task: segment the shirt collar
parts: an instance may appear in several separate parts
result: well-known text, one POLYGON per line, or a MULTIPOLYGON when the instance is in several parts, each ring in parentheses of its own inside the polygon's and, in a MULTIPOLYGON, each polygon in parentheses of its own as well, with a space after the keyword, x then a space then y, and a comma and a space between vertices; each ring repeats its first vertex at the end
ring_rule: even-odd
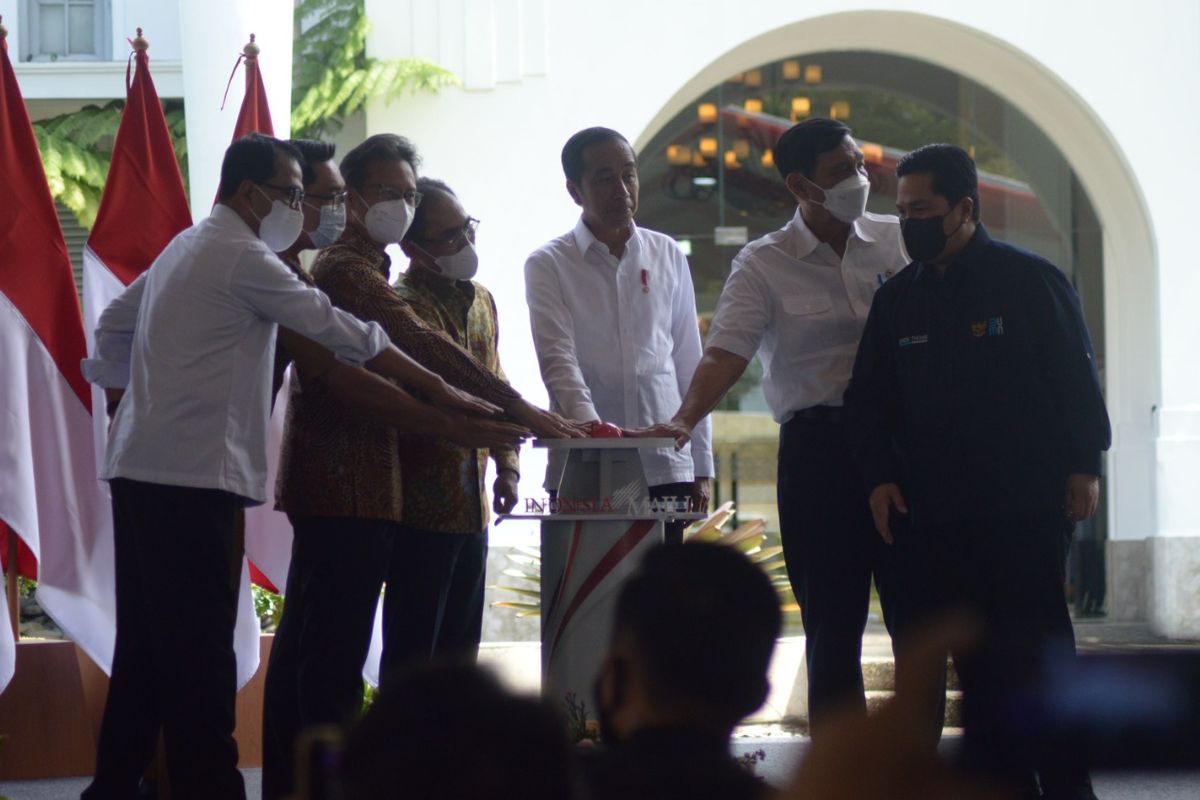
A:
POLYGON ((798 259, 802 259, 812 254, 821 243, 814 233, 807 226, 802 216, 799 204, 787 226, 789 237, 793 250, 792 255, 798 259))
POLYGON ((223 203, 217 203, 213 207, 209 217, 222 227, 227 227, 254 238, 258 238, 255 233, 236 211, 223 203))
MULTIPOLYGON (((802 259, 812 254, 823 242, 809 229, 802 216, 799 205, 788 225, 792 235, 792 242, 794 246, 794 255, 798 258, 802 259)), ((866 243, 875 243, 876 239, 874 235, 870 233, 864 223, 865 217, 859 217, 851 226, 850 235, 857 238, 866 243)))
MULTIPOLYGON (((573 234, 581 258, 586 257, 587 252, 593 245, 597 245, 608 256, 610 252, 604 243, 600 242, 583 220, 581 215, 574 229, 573 234)), ((632 231, 630 238, 626 244, 626 254, 635 252, 639 249, 638 240, 638 230, 635 222, 631 221, 630 224, 632 231)))
MULTIPOLYGON (((823 243, 806 223, 798 205, 786 227, 790 230, 794 258, 807 258, 823 243)), ((864 223, 865 216, 855 219, 850 228, 850 235, 871 245, 875 244, 875 235, 871 234, 864 223)))
POLYGON ((387 253, 380 250, 373 241, 356 229, 348 225, 345 230, 338 244, 346 247, 369 263, 386 277, 390 274, 391 258, 387 253))
POLYGON ((852 232, 854 236, 867 243, 875 243, 876 239, 874 235, 869 231, 864 223, 866 219, 865 214, 854 221, 852 228, 852 232))

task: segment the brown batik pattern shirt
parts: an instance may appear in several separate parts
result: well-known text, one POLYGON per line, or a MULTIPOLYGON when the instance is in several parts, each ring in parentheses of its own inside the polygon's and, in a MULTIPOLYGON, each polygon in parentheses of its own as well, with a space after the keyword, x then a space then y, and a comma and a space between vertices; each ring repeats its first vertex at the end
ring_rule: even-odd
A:
MULTIPOLYGON (((346 517, 402 521, 403 496, 397 430, 365 418, 336 401, 320 380, 310 380, 301 372, 291 384, 284 440, 281 450, 276 507, 292 517, 346 517)), ((340 241, 320 252, 311 272, 315 283, 336 305, 362 320, 379 322, 396 346, 425 367, 443 376, 448 383, 493 403, 506 404, 520 395, 446 336, 425 324, 387 281, 390 259, 356 231, 348 230, 340 241)))
MULTIPOLYGON (((486 490, 486 469, 489 450, 461 448, 443 440, 415 434, 400 434, 399 447, 402 472, 405 476, 404 525, 421 530, 450 533, 482 533, 489 522, 489 508, 486 490)), ((419 269, 410 269, 395 288, 418 315, 433 328, 443 331, 501 379, 505 379, 498 357, 498 320, 494 299, 483 285, 473 282, 440 280, 419 269)), ((518 452, 511 447, 491 451, 498 470, 510 469, 519 474, 518 452)))

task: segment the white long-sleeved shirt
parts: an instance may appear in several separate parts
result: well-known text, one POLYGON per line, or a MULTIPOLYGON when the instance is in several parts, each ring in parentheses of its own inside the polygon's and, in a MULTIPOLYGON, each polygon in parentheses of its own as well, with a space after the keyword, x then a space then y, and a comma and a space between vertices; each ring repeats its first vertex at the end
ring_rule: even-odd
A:
POLYGON ((84 376, 93 384, 126 390, 112 423, 102 477, 225 490, 257 503, 265 502, 266 444, 276 322, 324 345, 345 361, 359 366, 389 346, 386 334, 376 323, 364 323, 332 306, 326 295, 301 283, 231 208, 218 204, 206 219, 177 235, 150 267, 105 309, 98 322, 94 357, 83 361, 84 376))
MULTIPOLYGON (((525 264, 526 290, 534 342, 544 382, 555 410, 577 421, 605 420, 626 427, 639 427, 669 420, 678 409, 702 354, 693 286, 687 261, 677 244, 668 236, 636 227, 620 260, 594 237, 581 218, 574 230, 543 245, 530 256, 525 264)), ((691 443, 680 452, 670 448, 641 451, 648 486, 712 477, 711 420, 706 417, 694 430, 691 443)), ((552 457, 546 484, 556 489, 562 466, 552 457)))
POLYGON ((783 228, 751 242, 737 254, 718 303, 705 345, 729 351, 748 360, 759 354, 762 359, 764 396, 777 422, 786 422, 795 411, 819 405, 841 406, 872 300, 877 287, 908 264, 897 217, 867 213, 854 222, 842 257, 807 228, 798 210, 783 228))

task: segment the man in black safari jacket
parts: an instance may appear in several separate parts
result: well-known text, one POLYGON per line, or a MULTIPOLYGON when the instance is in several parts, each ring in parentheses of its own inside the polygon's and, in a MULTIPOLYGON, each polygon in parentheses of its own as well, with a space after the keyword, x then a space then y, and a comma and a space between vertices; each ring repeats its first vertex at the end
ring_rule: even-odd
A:
MULTIPOLYGON (((956 608, 967 608, 982 620, 982 645, 971 654, 955 654, 963 690, 968 742, 988 740, 986 768, 1034 796, 1039 781, 1045 798, 1094 798, 1084 769, 1054 758, 1022 759, 1014 746, 996 746, 993 720, 1015 687, 1032 680, 1047 651, 1074 654, 1074 636, 1063 589, 1066 549, 1073 526, 1095 513, 1103 452, 1110 445, 1111 433, 1089 336, 1077 296, 1065 276, 1052 263, 1019 248, 992 240, 980 221, 976 169, 967 152, 950 145, 929 145, 911 153, 899 162, 897 200, 905 246, 913 262, 876 292, 845 399, 850 445, 870 493, 871 509, 880 535, 891 543, 895 515, 908 515, 911 526, 897 527, 895 539, 901 584, 898 614, 910 624, 956 608)), ((935 714, 931 711, 929 734, 936 736, 935 714)))

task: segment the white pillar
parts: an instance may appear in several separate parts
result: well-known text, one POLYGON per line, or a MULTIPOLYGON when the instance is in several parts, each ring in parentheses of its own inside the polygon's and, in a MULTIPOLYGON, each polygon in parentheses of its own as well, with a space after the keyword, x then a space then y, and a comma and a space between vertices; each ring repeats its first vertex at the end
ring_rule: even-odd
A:
POLYGON ((1200 320, 1195 313, 1200 300, 1200 276, 1196 273, 1193 255, 1182 248, 1177 251, 1160 237, 1163 248, 1160 270, 1163 404, 1158 414, 1157 477, 1158 531, 1149 539, 1146 557, 1148 565, 1147 614, 1154 631, 1173 638, 1200 638, 1200 370, 1196 369, 1195 343, 1200 341, 1200 320))
POLYGON ((194 220, 208 215, 216 194, 223 155, 230 142, 244 92, 244 72, 239 66, 223 110, 221 103, 230 72, 242 48, 253 32, 261 49, 259 64, 268 96, 276 137, 285 138, 289 135, 293 30, 293 0, 204 0, 183 0, 180 4, 180 25, 191 205, 194 220))

